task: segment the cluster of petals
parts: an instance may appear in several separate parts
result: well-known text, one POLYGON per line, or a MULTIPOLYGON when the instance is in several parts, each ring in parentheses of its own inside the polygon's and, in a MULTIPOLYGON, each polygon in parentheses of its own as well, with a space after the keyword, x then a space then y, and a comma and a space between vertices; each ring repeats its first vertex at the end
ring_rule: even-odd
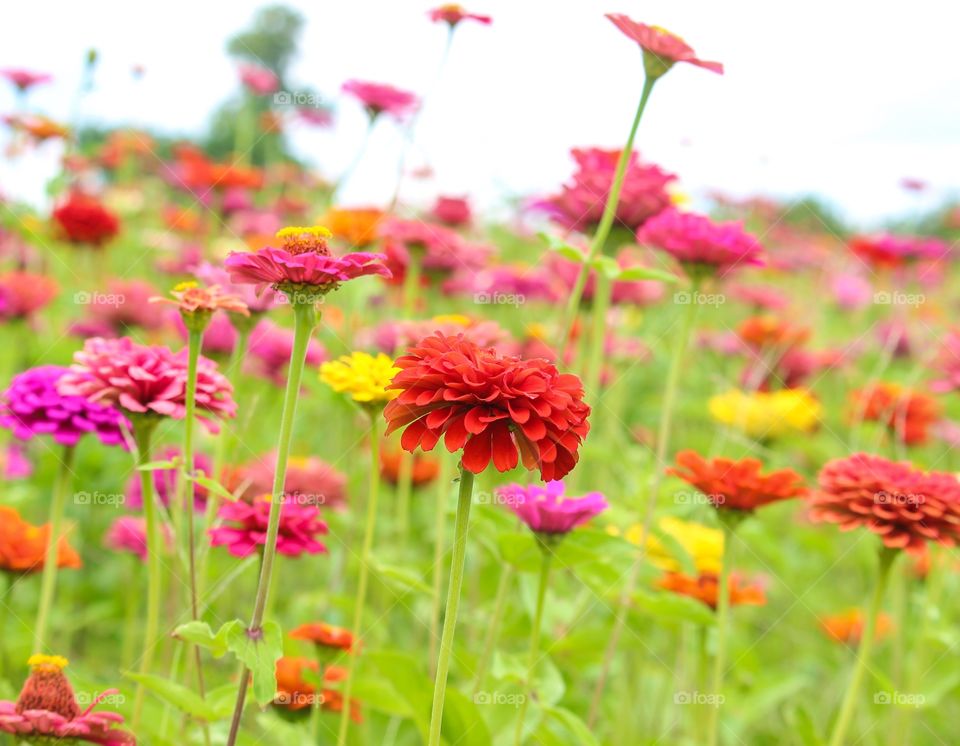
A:
POLYGON ((61 234, 72 243, 100 247, 119 233, 119 219, 94 197, 78 192, 73 192, 52 211, 52 216, 61 234))
MULTIPOLYGON (((14 508, 0 505, 0 571, 15 574, 24 574, 42 571, 45 562, 47 549, 51 539, 51 528, 49 524, 36 526, 24 520, 14 508)), ((66 537, 61 536, 58 542, 57 553, 57 567, 62 568, 79 568, 81 564, 80 557, 68 543, 66 537)))
POLYGON ((706 216, 668 208, 647 221, 637 233, 637 241, 667 252, 686 267, 696 267, 724 274, 741 265, 761 265, 761 244, 737 222, 717 223, 706 216))
POLYGON ((578 526, 587 522, 609 507, 605 497, 599 492, 590 492, 582 496, 569 496, 565 494, 565 486, 563 481, 548 481, 545 485, 532 484, 527 486, 513 483, 497 489, 497 501, 509 509, 535 533, 555 535, 568 533, 578 526))
POLYGON ((513 470, 521 460, 527 469, 539 468, 543 481, 560 479, 572 470, 579 459, 579 447, 589 431, 589 407, 583 400, 583 385, 574 374, 560 374, 554 365, 542 359, 523 360, 498 354, 493 348, 480 348, 460 335, 453 337, 437 334, 426 338, 394 362, 400 370, 391 386, 401 392, 383 411, 387 424, 386 435, 404 427, 401 446, 412 453, 419 445, 425 452, 433 449, 442 436, 448 452, 462 451, 462 466, 475 474, 484 471, 491 461, 499 472, 513 470))
MULTIPOLYGON (((218 518, 224 524, 210 530, 211 546, 225 546, 231 554, 237 557, 249 556, 266 545, 271 498, 266 494, 248 501, 225 502, 218 511, 218 518)), ((286 556, 297 557, 303 554, 318 554, 327 552, 325 545, 316 538, 329 532, 327 524, 321 519, 318 506, 281 498, 280 521, 276 551, 286 556)))
POLYGON ((401 119, 415 111, 419 105, 419 100, 415 94, 394 87, 390 85, 358 80, 349 80, 342 85, 343 92, 348 94, 359 100, 366 110, 369 116, 373 118, 385 113, 397 119, 401 119))
POLYGON ((723 74, 723 65, 717 62, 705 61, 698 58, 692 48, 678 36, 662 28, 637 22, 622 14, 607 14, 607 18, 613 22, 621 32, 640 46, 645 54, 651 56, 656 64, 651 63, 646 66, 661 74, 667 71, 674 63, 681 62, 700 67, 719 74, 723 74))

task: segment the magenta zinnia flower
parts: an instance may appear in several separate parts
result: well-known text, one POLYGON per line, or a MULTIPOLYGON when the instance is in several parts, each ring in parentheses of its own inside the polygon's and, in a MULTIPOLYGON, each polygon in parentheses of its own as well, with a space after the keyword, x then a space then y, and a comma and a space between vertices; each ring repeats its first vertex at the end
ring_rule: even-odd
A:
POLYGON ((668 71, 677 62, 683 62, 707 69, 718 74, 723 74, 723 67, 721 63, 701 60, 696 55, 693 49, 678 36, 662 28, 637 22, 622 14, 606 14, 606 17, 616 25, 618 29, 643 49, 645 68, 649 76, 656 78, 668 71))
POLYGON ((637 233, 638 242, 651 245, 670 254, 692 273, 702 272, 726 274, 739 265, 759 265, 763 263, 760 257, 762 250, 760 243, 737 222, 716 223, 706 216, 682 212, 670 207, 651 219, 637 233))
MULTIPOLYGON (((591 234, 600 222, 614 178, 620 151, 597 148, 573 148, 570 153, 578 165, 570 183, 563 186, 560 193, 540 203, 553 220, 568 230, 591 234)), ((634 232, 648 219, 671 205, 671 199, 665 187, 677 177, 653 164, 640 163, 639 154, 632 152, 629 157, 615 216, 615 224, 634 232)))
POLYGON ((0 426, 10 429, 18 439, 27 440, 38 435, 51 435, 54 441, 62 445, 75 446, 85 433, 93 433, 104 444, 126 446, 124 431, 129 431, 131 425, 120 412, 111 406, 93 402, 81 396, 65 395, 58 391, 57 384, 70 370, 57 366, 40 366, 16 375, 0 401, 0 426))
MULTIPOLYGON (((217 513, 220 520, 232 525, 225 525, 210 530, 212 546, 226 546, 231 554, 237 557, 246 557, 265 545, 271 501, 268 494, 250 501, 225 502, 217 513)), ((327 549, 316 537, 329 532, 327 524, 321 519, 319 507, 281 498, 280 524, 276 551, 287 556, 326 553, 327 549)))
MULTIPOLYGON (((91 401, 118 407, 131 415, 168 416, 178 420, 185 417, 187 370, 187 350, 174 354, 166 347, 140 345, 125 337, 118 339, 93 338, 87 341, 83 349, 75 353, 73 366, 57 383, 60 394, 85 397, 91 401)), ((196 401, 198 417, 212 433, 219 429, 204 413, 218 417, 235 417, 236 405, 232 397, 233 386, 217 369, 217 364, 201 356, 198 363, 196 401)))
MULTIPOLYGON (((131 516, 123 516, 114 521, 104 537, 104 545, 113 551, 131 553, 136 555, 146 563, 148 555, 146 532, 146 522, 144 518, 131 516)), ((166 548, 169 549, 173 537, 168 525, 164 524, 161 527, 161 532, 166 548)))
POLYGON ((401 119, 415 110, 418 106, 419 102, 415 94, 394 87, 389 85, 357 80, 351 80, 343 83, 342 90, 358 99, 363 105, 372 120, 382 113, 386 113, 397 119, 401 119))
POLYGON ((499 501, 511 510, 533 531, 539 534, 555 535, 568 533, 578 526, 588 521, 609 507, 607 501, 600 492, 592 492, 580 497, 569 497, 564 495, 564 485, 562 481, 548 481, 545 486, 534 484, 525 487, 518 484, 512 483, 498 489, 497 494, 499 501))
MULTIPOLYGON (((247 372, 267 379, 282 388, 286 382, 286 374, 293 348, 294 331, 279 326, 266 319, 262 319, 250 334, 248 354, 246 360, 247 372)), ((328 359, 327 351, 320 342, 311 339, 308 345, 305 361, 305 365, 316 366, 328 359)))
POLYGON ((0 76, 6 79, 16 87, 19 91, 24 92, 36 85, 48 82, 52 80, 52 75, 45 73, 40 73, 20 68, 7 68, 0 71, 0 76))
POLYGON ((312 292, 323 295, 338 288, 341 283, 365 275, 379 275, 390 278, 389 270, 379 262, 386 257, 382 255, 363 252, 350 253, 340 257, 333 256, 327 244, 330 232, 320 227, 289 227, 278 232, 277 237, 282 241, 282 248, 267 247, 253 253, 231 253, 225 261, 232 283, 255 285, 259 287, 269 286, 284 292, 312 292))

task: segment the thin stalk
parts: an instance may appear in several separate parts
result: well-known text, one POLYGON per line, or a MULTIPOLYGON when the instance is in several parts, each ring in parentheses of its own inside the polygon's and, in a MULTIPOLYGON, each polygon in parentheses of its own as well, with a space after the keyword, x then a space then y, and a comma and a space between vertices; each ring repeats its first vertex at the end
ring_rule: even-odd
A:
POLYGON ((514 739, 514 746, 521 746, 523 739, 523 728, 527 709, 532 693, 532 683, 537 663, 539 659, 540 637, 545 599, 549 581, 549 575, 553 553, 546 547, 542 553, 541 566, 533 626, 531 630, 529 655, 526 673, 524 678, 523 693, 519 708, 514 739))
POLYGON ((410 517, 413 486, 414 455, 402 450, 400 454, 397 477, 397 531, 400 536, 401 544, 405 546, 410 526, 410 517))
POLYGON ((480 692, 484 684, 486 673, 488 667, 498 640, 508 590, 513 579, 513 569, 512 565, 506 565, 501 572, 500 578, 494 604, 493 616, 489 621, 489 625, 482 652, 477 665, 473 694, 475 698, 480 692))
POLYGON ((314 700, 311 704, 310 730, 312 734, 314 744, 321 744, 322 726, 323 693, 324 671, 326 660, 324 656, 318 654, 317 658, 318 668, 317 670, 319 682, 316 688, 314 700))
POLYGON ((620 154, 609 193, 600 222, 594 235, 587 255, 570 295, 561 324, 561 334, 554 348, 560 351, 565 350, 593 261, 605 243, 613 224, 626 171, 638 127, 656 79, 647 76, 627 140, 620 154))
POLYGON ((0 680, 6 675, 7 663, 7 642, 10 640, 6 633, 7 623, 11 605, 13 590, 15 584, 11 576, 6 573, 0 573, 0 582, 3 586, 3 592, 0 596, 0 680))
POLYGON ((591 703, 588 725, 592 727, 598 716, 603 693, 626 620, 626 611, 635 591, 647 550, 646 545, 651 529, 670 440, 679 384, 688 348, 699 310, 699 297, 700 279, 695 276, 692 282, 691 302, 685 307, 681 320, 681 327, 671 354, 661 407, 656 446, 654 468, 644 513, 637 557, 631 568, 619 598, 613 626, 591 703))
MULTIPOLYGON (((162 589, 163 582, 161 560, 163 541, 160 530, 157 500, 154 489, 152 472, 141 468, 140 474, 143 509, 146 526, 148 576, 147 583, 147 601, 143 640, 143 650, 140 660, 139 674, 146 675, 150 673, 158 641, 159 621, 161 611, 162 589)), ((138 467, 146 465, 150 459, 152 435, 156 422, 149 419, 139 418, 134 422, 133 433, 137 448, 138 467)), ((139 727, 146 687, 138 682, 134 702, 132 724, 134 731, 139 727)))
MULTIPOLYGON (((372 546, 375 534, 380 482, 380 459, 379 410, 370 410, 370 436, 371 460, 369 489, 363 541, 361 550, 359 579, 354 604, 354 618, 351 632, 355 643, 360 639, 366 602, 372 546)), ((350 722, 351 696, 357 655, 355 651, 349 658, 343 690, 343 706, 340 719, 337 743, 342 746, 346 743, 350 722)))
POLYGON ((603 271, 599 270, 595 273, 596 283, 594 298, 592 326, 589 351, 584 373, 585 384, 584 389, 588 396, 592 397, 595 410, 601 394, 599 385, 603 363, 606 336, 607 320, 613 285, 609 277, 603 271))
POLYGON ((423 250, 414 248, 408 252, 408 261, 402 287, 403 313, 403 319, 411 319, 416 312, 417 298, 421 288, 423 250))
POLYGON ((75 446, 65 446, 59 465, 50 508, 50 538, 46 550, 42 574, 40 598, 34 633, 34 648, 36 653, 45 652, 46 632, 51 608, 54 599, 58 566, 59 547, 63 532, 63 522, 66 500, 72 481, 72 467, 75 455, 75 446))
MULTIPOLYGON (((279 432, 277 456, 266 540, 252 618, 248 630, 254 632, 261 630, 272 577, 284 491, 287 464, 306 354, 311 335, 317 319, 314 304, 294 302, 293 307, 295 323, 293 344, 279 432)), ((227 746, 234 746, 238 735, 250 676, 245 671, 240 680, 236 702, 231 722, 227 746)))
POLYGON ((719 735, 719 716, 725 666, 726 642, 729 626, 730 608, 730 574, 733 563, 732 559, 735 529, 731 522, 721 517, 724 541, 717 595, 717 641, 710 689, 708 693, 714 699, 708 700, 707 725, 707 746, 717 746, 719 735))
POLYGON ((434 551, 432 571, 432 597, 430 621, 429 656, 429 672, 432 677, 435 673, 435 668, 437 649, 437 643, 439 639, 438 631, 443 598, 442 593, 443 570, 442 563, 445 546, 445 533, 447 509, 447 500, 451 487, 450 463, 448 458, 441 455, 434 510, 435 517, 434 538, 434 551))
MULTIPOLYGON (((193 325, 188 334, 188 368, 187 373, 182 471, 180 480, 181 490, 185 490, 188 565, 191 618, 194 622, 200 620, 195 531, 195 491, 194 484, 190 479, 195 476, 194 437, 197 381, 198 377, 198 362, 202 344, 203 330, 193 325)), ((198 693, 201 699, 205 699, 205 686, 201 651, 199 645, 193 645, 193 653, 197 677, 198 693)), ((209 746, 210 742, 209 724, 202 722, 202 729, 205 743, 209 746)))
POLYGON ((873 647, 876 625, 893 562, 897 556, 897 552, 883 547, 880 553, 879 570, 872 598, 865 620, 860 643, 856 655, 857 659, 853 669, 846 693, 829 742, 829 746, 844 746, 847 732, 853 717, 863 676, 873 647))
POLYGON ((460 469, 460 483, 454 533, 454 540, 444 623, 434 686, 428 746, 440 746, 443 710, 447 680, 452 653, 465 564, 467 538, 474 480, 474 475, 461 464, 460 469))

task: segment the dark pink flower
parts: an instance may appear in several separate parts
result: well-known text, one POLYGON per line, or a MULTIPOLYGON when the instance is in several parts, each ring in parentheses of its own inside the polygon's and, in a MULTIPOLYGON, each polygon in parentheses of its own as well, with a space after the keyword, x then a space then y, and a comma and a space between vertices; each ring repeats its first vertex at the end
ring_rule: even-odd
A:
POLYGON ((622 14, 607 14, 606 17, 612 21, 623 34, 640 45, 644 53, 645 67, 648 75, 655 78, 665 73, 677 62, 683 62, 707 69, 718 74, 723 74, 723 67, 722 63, 705 61, 698 58, 693 49, 678 36, 662 28, 637 22, 622 14))
POLYGON ((257 95, 267 95, 276 91, 279 86, 279 80, 275 73, 264 67, 251 64, 247 64, 239 66, 239 74, 241 81, 249 90, 257 95))
MULTIPOLYGON (((146 540, 146 522, 143 517, 124 516, 116 519, 111 525, 104 538, 104 545, 108 548, 117 552, 134 554, 146 563, 148 552, 146 540)), ((170 528, 167 524, 162 524, 161 529, 162 538, 167 551, 171 546, 173 537, 170 528)))
MULTIPOLYGON (((217 515, 226 524, 210 530, 211 546, 226 546, 231 554, 237 557, 246 557, 265 545, 271 501, 268 495, 249 501, 224 502, 217 515)), ((329 532, 327 524, 321 519, 319 507, 281 498, 280 525, 276 549, 280 554, 296 557, 302 554, 313 554, 326 553, 326 548, 316 537, 329 532)))
POLYGON ((463 197, 439 196, 436 201, 431 211, 433 217, 441 223, 453 227, 461 227, 469 224, 472 219, 472 211, 468 200, 463 197))
POLYGON ((670 254, 690 271, 706 270, 712 273, 726 274, 740 265, 759 265, 763 263, 761 259, 762 247, 755 237, 745 231, 739 222, 717 223, 702 215, 682 212, 670 207, 649 220, 637 234, 638 242, 650 245, 670 254))
POLYGON ((342 87, 343 92, 351 95, 360 101, 371 118, 375 118, 383 113, 389 114, 396 119, 401 119, 414 112, 419 105, 419 101, 416 95, 389 85, 357 80, 351 80, 344 83, 342 87))
POLYGON ((591 492, 581 497, 569 497, 564 494, 564 485, 562 481, 548 481, 545 486, 534 484, 525 487, 515 483, 509 484, 497 490, 498 500, 513 512, 533 531, 539 534, 566 534, 578 526, 588 521, 609 507, 607 501, 600 492, 591 492))

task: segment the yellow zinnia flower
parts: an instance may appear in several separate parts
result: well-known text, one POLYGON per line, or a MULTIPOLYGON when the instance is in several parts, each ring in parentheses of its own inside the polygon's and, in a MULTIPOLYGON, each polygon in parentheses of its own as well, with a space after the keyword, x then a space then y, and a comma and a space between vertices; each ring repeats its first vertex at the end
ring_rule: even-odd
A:
MULTIPOLYGON (((674 540, 693 561, 697 571, 701 573, 720 573, 724 544, 722 531, 699 524, 685 521, 669 516, 661 519, 658 523, 659 530, 674 540)), ((683 570, 683 566, 676 556, 660 539, 650 534, 647 538, 647 551, 649 559, 656 566, 669 572, 679 572, 683 570)), ((639 544, 642 533, 642 525, 634 525, 628 529, 624 536, 630 543, 639 544)))
POLYGON ((321 364, 320 379, 338 393, 347 393, 355 401, 363 404, 384 403, 394 398, 400 392, 386 388, 399 371, 390 357, 380 352, 375 356, 364 352, 354 352, 349 355, 342 356, 337 360, 321 364))
POLYGON ((811 432, 817 427, 822 405, 804 389, 789 389, 770 392, 745 392, 734 389, 724 394, 712 397, 708 404, 710 413, 717 421, 740 430, 752 438, 763 440, 777 437, 792 431, 811 432))

